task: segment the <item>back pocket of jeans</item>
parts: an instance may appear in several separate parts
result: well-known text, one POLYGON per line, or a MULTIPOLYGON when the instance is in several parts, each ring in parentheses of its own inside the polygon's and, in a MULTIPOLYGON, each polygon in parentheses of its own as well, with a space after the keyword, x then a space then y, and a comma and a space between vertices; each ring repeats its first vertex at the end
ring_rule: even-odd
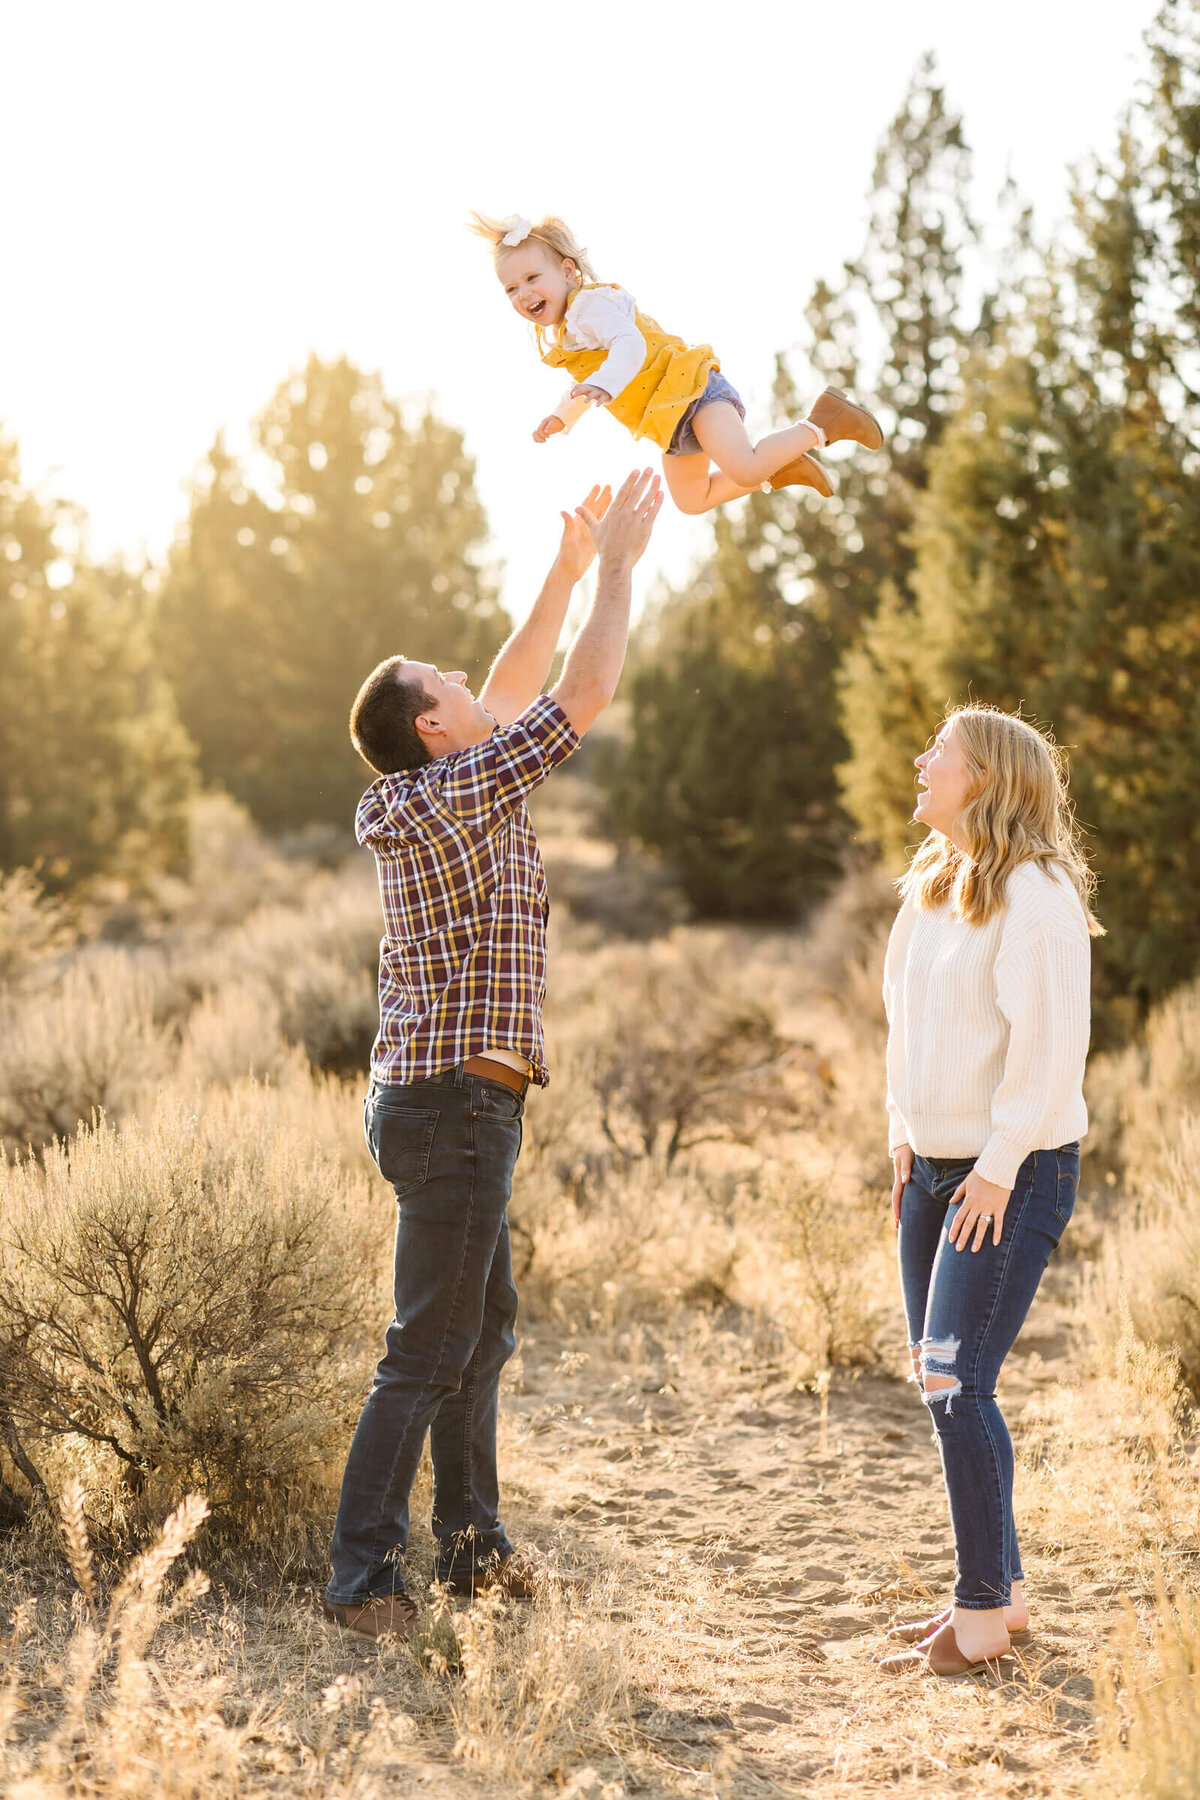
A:
POLYGON ((435 1110, 392 1109, 378 1106, 374 1110, 373 1126, 374 1140, 371 1146, 381 1173, 393 1186, 399 1200, 427 1180, 439 1113, 435 1110))

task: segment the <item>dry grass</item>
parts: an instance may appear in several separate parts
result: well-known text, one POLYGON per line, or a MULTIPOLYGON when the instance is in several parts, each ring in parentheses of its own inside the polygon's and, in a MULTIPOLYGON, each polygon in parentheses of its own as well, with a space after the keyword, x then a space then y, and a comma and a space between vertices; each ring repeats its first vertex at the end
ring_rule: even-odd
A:
POLYGON ((1200 1597, 1193 1591, 1172 1592, 1160 1578, 1153 1605, 1139 1609, 1127 1604, 1115 1638, 1111 1662, 1102 1677, 1103 1721, 1101 1776, 1097 1791, 1118 1800, 1193 1800, 1200 1768, 1200 1597))
MULTIPOLYGON (((1103 1781, 1114 1794, 1181 1795, 1195 1758, 1195 1572, 1200 1533, 1191 1403, 1180 1381, 1198 1366, 1188 1296, 1200 1297, 1200 1220, 1189 1176, 1196 1150, 1192 1001, 1168 1003, 1142 1050, 1098 1064, 1094 1082, 1104 1169, 1140 1171, 1137 1200, 1084 1203, 1076 1239, 1097 1251, 1058 1280, 1076 1380, 1056 1382, 1033 1355, 1019 1434, 1021 1509, 1065 1648, 996 1690, 879 1685, 872 1638, 891 1610, 944 1592, 946 1534, 926 1419, 903 1386, 881 1128, 879 966, 890 893, 869 873, 844 890, 807 935, 682 927, 655 884, 660 936, 604 938, 596 920, 637 927, 636 870, 610 869, 567 819, 552 850, 564 886, 589 893, 588 920, 556 912, 549 1021, 556 1080, 531 1102, 511 1214, 526 1333, 507 1399, 504 1454, 513 1530, 590 1573, 587 1590, 556 1589, 532 1608, 454 1607, 432 1593, 414 1647, 368 1645, 330 1633, 313 1606, 344 1451, 387 1308, 392 1203, 363 1150, 358 1076, 373 1025, 377 903, 369 864, 331 870, 268 848, 222 803, 197 819, 194 885, 165 890, 140 942, 63 951, 62 924, 27 886, 7 893, 12 919, 27 918, 30 953, 0 967, 0 1121, 11 1159, 0 1172, 0 1555, 8 1604, 0 1663, 0 1790, 26 1800, 208 1795, 569 1794, 580 1800, 659 1795, 1070 1793, 1103 1781)), ((422 1524, 409 1557, 419 1593, 431 1550, 422 1524)))

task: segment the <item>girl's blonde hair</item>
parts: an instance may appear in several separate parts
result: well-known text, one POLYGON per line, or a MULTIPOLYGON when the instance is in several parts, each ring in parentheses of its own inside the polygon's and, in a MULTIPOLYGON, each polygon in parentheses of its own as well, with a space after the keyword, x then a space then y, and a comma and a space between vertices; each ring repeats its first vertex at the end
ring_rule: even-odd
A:
MULTIPOLYGON (((574 260, 584 278, 594 282, 597 278, 588 258, 587 250, 580 244, 564 221, 554 216, 547 216, 529 228, 520 241, 537 240, 558 256, 574 260)), ((521 245, 505 246, 502 241, 511 231, 516 223, 516 219, 500 220, 473 211, 470 216, 469 229, 492 245, 494 256, 498 257, 502 250, 517 249, 521 245)))
POLYGON ((971 704, 948 713, 944 728, 952 729, 973 780, 960 820, 967 847, 963 852, 943 834, 931 830, 897 886, 920 909, 931 909, 950 899, 956 916, 973 925, 983 924, 1004 905, 1006 879, 1017 866, 1030 861, 1045 869, 1061 868, 1078 892, 1092 937, 1104 934, 1092 908, 1096 882, 1086 857, 1067 789, 1066 757, 1047 735, 1019 716, 989 707, 971 704))

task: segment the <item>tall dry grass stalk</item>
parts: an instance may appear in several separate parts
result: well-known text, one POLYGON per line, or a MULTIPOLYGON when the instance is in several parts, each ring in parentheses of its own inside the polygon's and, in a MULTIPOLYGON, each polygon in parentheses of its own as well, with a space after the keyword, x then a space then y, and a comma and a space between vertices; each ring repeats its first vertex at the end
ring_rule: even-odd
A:
POLYGON ((1048 1532, 1089 1550, 1105 1564, 1122 1568, 1127 1586, 1153 1586, 1156 1570, 1166 1568, 1174 1578, 1187 1579, 1200 1535, 1200 1495, 1192 1459, 1195 1419, 1190 1397, 1181 1384, 1178 1358, 1138 1337, 1124 1301, 1117 1297, 1118 1330, 1107 1361, 1085 1385, 1056 1385, 1027 1410, 1023 1422, 1020 1510, 1039 1514, 1048 1532))
POLYGON ((555 1586, 521 1617, 501 1602, 480 1602, 455 1620, 463 1679, 449 1694, 455 1729, 454 1755, 471 1765, 504 1793, 537 1792, 557 1771, 600 1759, 622 1761, 633 1749, 633 1713, 637 1698, 634 1658, 627 1625, 612 1615, 619 1610, 612 1578, 591 1585, 586 1597, 555 1586))
POLYGON ((1128 1335, 1169 1355, 1194 1393, 1200 1393, 1200 1213, 1195 1174, 1200 1153, 1200 1112, 1190 1111, 1176 1117, 1169 1146, 1160 1147, 1155 1180, 1146 1181, 1122 1213, 1108 1221, 1095 1261, 1081 1275, 1081 1309, 1096 1344, 1100 1363, 1110 1362, 1128 1335))
POLYGON ((1102 1755, 1098 1792, 1115 1800, 1194 1800, 1200 1780, 1200 1594, 1187 1590, 1172 1592, 1160 1576, 1154 1605, 1140 1612, 1126 1601, 1121 1623, 1098 1682, 1102 1755))
MULTIPOLYGON (((168 1601, 163 1588, 209 1511, 203 1496, 191 1495, 175 1508, 150 1546, 128 1566, 101 1610, 80 1482, 64 1488, 60 1508, 68 1559, 87 1603, 60 1658, 49 1666, 49 1679, 58 1689, 57 1717, 49 1732, 14 1743, 16 1683, 11 1677, 0 1691, 0 1764, 10 1800, 74 1800, 83 1795, 119 1800, 165 1795, 170 1800, 199 1800, 202 1794, 232 1794, 235 1780, 237 1740, 217 1717, 212 1695, 199 1686, 184 1695, 171 1689, 145 1659, 157 1631, 197 1603, 208 1591, 208 1578, 198 1569, 188 1574, 168 1601)), ((19 1611, 8 1645, 14 1673, 21 1645, 32 1627, 32 1609, 19 1611)))

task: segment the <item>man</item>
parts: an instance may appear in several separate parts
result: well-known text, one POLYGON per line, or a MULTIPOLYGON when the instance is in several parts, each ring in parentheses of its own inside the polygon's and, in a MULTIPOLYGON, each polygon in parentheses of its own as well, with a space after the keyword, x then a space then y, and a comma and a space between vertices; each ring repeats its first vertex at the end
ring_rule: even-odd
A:
POLYGON ((427 1430, 433 1463, 436 1577, 460 1592, 497 1584, 512 1596, 531 1593, 538 1574, 533 1558, 514 1552, 499 1516, 496 1439, 499 1376, 513 1350, 516 1309, 506 1215, 527 1084, 546 1082, 541 1016, 545 982, 546 882, 525 799, 573 750, 616 692, 628 635, 631 570, 645 548, 662 500, 649 470, 629 476, 614 500, 596 488, 565 522, 561 548, 532 613, 501 650, 477 700, 462 675, 396 656, 379 665, 362 685, 350 717, 354 745, 380 776, 359 802, 355 833, 376 855, 385 925, 380 958, 380 1027, 373 1054, 364 1125, 371 1153, 396 1192, 395 1318, 348 1456, 333 1539, 325 1611, 343 1625, 368 1636, 412 1632, 417 1615, 396 1567, 408 1544, 408 1500, 427 1430), (598 551, 597 590, 552 693, 543 692, 572 589, 598 551))

